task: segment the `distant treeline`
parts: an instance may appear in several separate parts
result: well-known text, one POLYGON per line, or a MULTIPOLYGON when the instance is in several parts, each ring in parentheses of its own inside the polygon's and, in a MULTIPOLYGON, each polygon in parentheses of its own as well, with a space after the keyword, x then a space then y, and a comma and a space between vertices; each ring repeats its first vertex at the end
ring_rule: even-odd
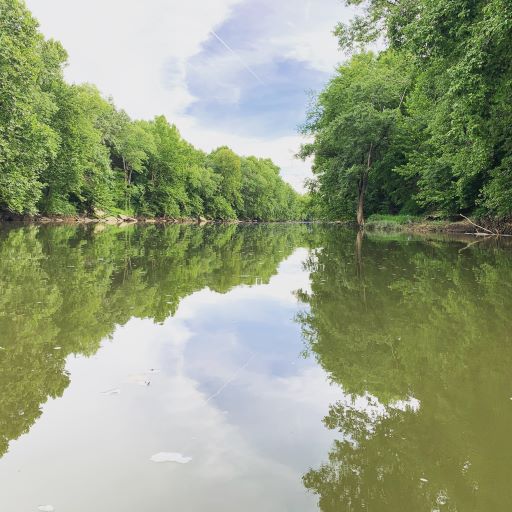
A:
POLYGON ((302 147, 302 157, 314 155, 315 179, 310 182, 311 206, 320 218, 338 218, 357 217, 360 224, 364 224, 364 215, 375 213, 435 214, 444 217, 462 214, 498 218, 510 217, 512 212, 512 2, 508 0, 345 0, 345 5, 363 5, 363 12, 348 25, 340 24, 335 31, 342 49, 355 54, 342 65, 310 110, 304 129, 315 141, 302 147), (377 55, 364 51, 370 43, 383 40, 387 43, 387 49, 377 55))
POLYGON ((161 115, 152 121, 132 121, 124 111, 116 109, 112 101, 104 99, 93 85, 69 85, 63 79, 63 68, 68 57, 61 44, 53 40, 46 40, 38 30, 38 24, 21 0, 0 0, 0 211, 22 214, 38 213, 64 215, 86 214, 98 209, 148 216, 187 217, 203 216, 214 219, 247 219, 276 220, 299 219, 302 214, 302 197, 280 178, 278 167, 270 160, 239 156, 227 147, 221 147, 209 154, 197 149, 181 138, 179 131, 161 115))

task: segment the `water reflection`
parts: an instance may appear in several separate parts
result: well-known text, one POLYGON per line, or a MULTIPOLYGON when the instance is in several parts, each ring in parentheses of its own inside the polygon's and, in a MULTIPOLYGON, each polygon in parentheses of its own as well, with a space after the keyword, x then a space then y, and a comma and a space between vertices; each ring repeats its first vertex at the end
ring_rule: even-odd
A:
POLYGON ((41 413, 40 406, 49 398, 59 397, 70 383, 64 362, 69 354, 93 355, 98 349, 102 340, 133 318, 148 318, 160 323, 175 312, 181 300, 192 293, 205 287, 223 294, 239 284, 266 284, 277 271, 278 264, 292 253, 306 233, 305 226, 238 227, 233 226, 210 226, 200 229, 181 226, 135 228, 122 230, 111 228, 102 231, 72 227, 30 227, 0 231, 0 414, 0 457, 6 452, 10 441, 27 432, 41 413))
POLYGON ((116 228, 34 227, 0 230, 0 508, 19 512, 50 502, 59 510, 111 512, 117 510, 257 511, 312 510, 317 500, 321 511, 479 511, 512 509, 512 492, 510 488, 512 404, 512 253, 506 242, 484 241, 471 245, 464 241, 356 234, 333 227, 295 225, 233 226, 116 228), (193 459, 179 468, 151 463, 150 457, 160 452, 178 452, 193 459), (83 496, 83 486, 95 491, 83 496))
POLYGON ((326 427, 341 434, 322 466, 306 473, 303 480, 306 487, 318 496, 320 509, 324 512, 346 510, 482 511, 511 509, 512 425, 512 260, 510 248, 501 248, 492 242, 465 247, 465 243, 417 240, 373 236, 357 241, 355 259, 353 236, 326 231, 322 239, 322 248, 313 252, 305 264, 311 276, 311 292, 299 292, 300 299, 309 307, 298 317, 308 349, 327 372, 352 398, 333 403, 324 422, 326 427))

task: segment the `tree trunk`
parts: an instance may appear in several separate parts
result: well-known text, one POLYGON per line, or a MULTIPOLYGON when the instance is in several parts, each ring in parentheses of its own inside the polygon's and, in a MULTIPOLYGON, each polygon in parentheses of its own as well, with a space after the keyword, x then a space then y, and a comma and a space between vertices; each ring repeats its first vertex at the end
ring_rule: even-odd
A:
POLYGON ((358 192, 357 215, 357 223, 360 229, 364 229, 365 221, 364 214, 364 210, 365 196, 367 187, 368 177, 368 172, 366 171, 361 175, 358 187, 358 192))
POLYGON ((368 177, 372 164, 373 143, 371 143, 368 153, 366 169, 361 174, 358 186, 358 193, 357 216, 357 223, 360 229, 364 229, 365 222, 364 213, 364 207, 365 197, 368 181, 368 177))
POLYGON ((127 192, 126 197, 126 208, 125 208, 127 211, 131 209, 131 193, 132 175, 133 171, 131 167, 128 170, 127 192))
MULTIPOLYGON (((364 198, 365 192, 364 187, 362 183, 360 183, 359 188, 358 194, 357 217, 357 223, 360 229, 364 229, 365 220, 364 217, 364 198)), ((361 178, 362 182, 363 178, 361 178)))
POLYGON ((127 164, 125 159, 124 156, 122 158, 123 168, 125 183, 126 187, 128 184, 128 173, 127 164))
POLYGON ((127 163, 124 157, 124 155, 122 158, 124 175, 125 183, 125 210, 128 210, 129 204, 129 190, 130 182, 129 171, 127 163))

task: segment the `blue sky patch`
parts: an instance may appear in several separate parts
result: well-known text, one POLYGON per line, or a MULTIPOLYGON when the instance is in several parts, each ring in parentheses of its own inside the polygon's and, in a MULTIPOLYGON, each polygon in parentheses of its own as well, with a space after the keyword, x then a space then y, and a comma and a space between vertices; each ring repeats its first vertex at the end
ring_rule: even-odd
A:
POLYGON ((187 89, 196 99, 187 109, 187 113, 206 125, 250 136, 278 136, 296 133, 297 127, 304 122, 308 91, 321 89, 329 78, 329 74, 313 68, 309 63, 270 54, 267 61, 253 49, 259 32, 250 26, 239 26, 235 31, 234 24, 230 22, 215 32, 221 40, 212 35, 203 47, 202 51, 187 63, 186 74, 187 89))

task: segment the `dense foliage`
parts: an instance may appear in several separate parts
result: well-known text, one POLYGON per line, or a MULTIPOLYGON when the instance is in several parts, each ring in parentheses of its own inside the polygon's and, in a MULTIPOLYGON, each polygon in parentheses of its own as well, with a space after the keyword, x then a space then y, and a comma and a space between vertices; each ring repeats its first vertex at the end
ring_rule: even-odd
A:
POLYGON ((298 219, 301 215, 301 197, 279 176, 279 170, 270 160, 240 157, 225 146, 207 155, 181 138, 179 131, 162 116, 150 121, 132 121, 125 112, 117 110, 112 101, 103 99, 95 87, 88 85, 69 85, 64 80, 62 70, 67 58, 66 52, 58 42, 45 40, 38 30, 38 25, 21 0, 0 0, 0 212, 60 214, 69 215, 92 212, 96 209, 116 211, 145 216, 189 217, 203 216, 214 219, 246 219, 275 220, 298 219))
POLYGON ((364 11, 348 25, 339 24, 336 31, 342 49, 359 52, 339 68, 336 75, 320 95, 305 124, 304 131, 314 136, 314 143, 304 146, 302 156, 315 155, 316 180, 311 187, 316 207, 325 218, 349 217, 366 198, 365 213, 414 213, 435 212, 445 216, 461 213, 504 218, 512 215, 512 111, 510 99, 512 88, 512 4, 507 0, 367 0, 345 0, 346 5, 363 5, 364 11), (387 49, 378 55, 365 52, 365 46, 380 38, 386 41, 387 49))

